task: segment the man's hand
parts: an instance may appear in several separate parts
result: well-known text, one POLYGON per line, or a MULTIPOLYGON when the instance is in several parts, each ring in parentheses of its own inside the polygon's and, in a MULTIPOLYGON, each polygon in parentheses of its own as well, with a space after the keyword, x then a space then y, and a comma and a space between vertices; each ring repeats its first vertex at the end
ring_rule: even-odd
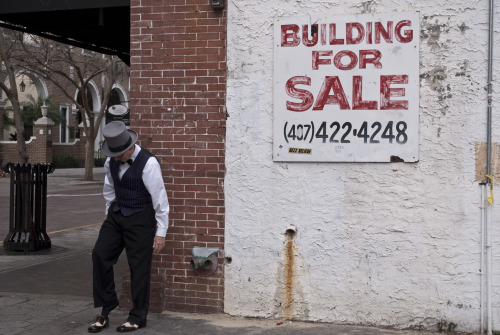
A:
POLYGON ((153 253, 155 253, 155 254, 161 251, 163 248, 165 244, 165 238, 160 236, 155 236, 153 246, 153 253))

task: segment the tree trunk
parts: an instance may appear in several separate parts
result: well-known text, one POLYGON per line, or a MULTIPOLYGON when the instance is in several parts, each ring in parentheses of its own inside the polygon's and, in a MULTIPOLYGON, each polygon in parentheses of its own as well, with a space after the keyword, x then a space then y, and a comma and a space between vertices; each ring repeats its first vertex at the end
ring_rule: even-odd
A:
MULTIPOLYGON (((85 157, 85 181, 93 181, 94 155, 94 150, 95 134, 94 119, 91 113, 88 113, 91 115, 85 114, 90 118, 85 129, 86 135, 86 139, 85 150, 86 148, 85 157)), ((83 121, 86 122, 88 121, 83 121)))
POLYGON ((87 137, 85 147, 85 175, 84 179, 87 181, 93 181, 94 156, 94 142, 91 138, 87 137))
POLYGON ((17 144, 16 146, 20 162, 21 163, 28 163, 29 157, 26 146, 25 137, 24 124, 22 120, 20 107, 19 103, 17 99, 13 99, 11 100, 14 113, 15 124, 17 133, 17 144))

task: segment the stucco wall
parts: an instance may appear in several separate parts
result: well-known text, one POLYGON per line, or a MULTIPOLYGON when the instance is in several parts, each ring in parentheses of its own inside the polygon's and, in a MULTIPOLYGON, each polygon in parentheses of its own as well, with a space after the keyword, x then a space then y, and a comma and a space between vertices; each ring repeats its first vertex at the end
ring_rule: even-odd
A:
MULTIPOLYGON (((226 232, 225 255, 232 260, 225 268, 225 311, 229 314, 357 324, 371 324, 404 328, 423 326, 434 329, 439 320, 457 323, 460 330, 479 330, 480 310, 480 287, 481 191, 476 175, 476 166, 484 168, 484 161, 477 161, 476 144, 486 141, 486 100, 488 33, 488 1, 353 1, 348 0, 326 1, 263 0, 251 6, 244 0, 231 0, 228 5, 228 28, 227 131, 225 195, 226 201, 226 232), (273 125, 273 19, 278 16, 329 15, 394 12, 420 12, 420 124, 419 161, 415 163, 277 163, 272 160, 273 125), (292 225, 297 231, 292 241, 285 232, 292 225)), ((493 329, 500 329, 499 286, 499 249, 498 206, 495 202, 490 213, 493 226, 493 329)), ((495 51, 493 88, 498 82, 500 60, 498 47, 495 51)), ((499 142, 499 124, 493 118, 493 142, 499 142)), ((497 45, 500 41, 498 18, 494 38, 497 45)), ((500 17, 500 10, 495 8, 495 18, 500 17)), ((494 94, 493 107, 498 101, 494 94)))

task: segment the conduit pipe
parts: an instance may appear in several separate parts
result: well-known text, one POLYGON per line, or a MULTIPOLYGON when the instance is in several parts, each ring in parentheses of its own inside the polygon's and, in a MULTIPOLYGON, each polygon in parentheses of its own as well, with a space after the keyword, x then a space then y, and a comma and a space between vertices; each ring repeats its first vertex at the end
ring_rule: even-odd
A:
POLYGON ((485 292, 484 285, 485 259, 485 217, 486 199, 486 182, 480 182, 481 189, 480 190, 481 195, 480 208, 481 217, 480 220, 480 232, 481 236, 480 241, 480 334, 484 334, 484 296, 485 292))
MULTIPOLYGON (((487 90, 487 126, 486 171, 487 176, 491 176, 491 144, 492 116, 492 95, 493 65, 493 26, 494 0, 489 0, 489 14, 488 47, 488 67, 487 90)), ((491 219, 488 213, 492 204, 488 201, 484 204, 484 213, 483 217, 486 228, 484 232, 486 235, 485 239, 486 245, 486 276, 487 286, 486 290, 487 300, 487 334, 492 335, 492 266, 491 223, 491 219)), ((486 184, 492 188, 493 184, 492 178, 486 177, 486 184)), ((481 307, 481 309, 481 315, 483 312, 481 307)))
POLYGON ((487 305, 487 334, 492 335, 492 295, 493 297, 492 290, 492 248, 491 239, 492 241, 491 234, 492 231, 491 226, 491 216, 487 214, 490 212, 490 206, 488 201, 486 204, 485 220, 486 228, 486 250, 487 272, 487 300, 488 298, 487 305))

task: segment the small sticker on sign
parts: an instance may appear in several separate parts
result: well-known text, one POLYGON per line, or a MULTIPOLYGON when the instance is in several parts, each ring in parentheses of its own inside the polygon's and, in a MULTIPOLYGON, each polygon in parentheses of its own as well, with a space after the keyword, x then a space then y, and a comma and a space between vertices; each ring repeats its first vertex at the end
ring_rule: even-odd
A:
POLYGON ((312 154, 312 149, 298 148, 289 148, 289 149, 288 153, 295 154, 305 154, 309 155, 312 154))

